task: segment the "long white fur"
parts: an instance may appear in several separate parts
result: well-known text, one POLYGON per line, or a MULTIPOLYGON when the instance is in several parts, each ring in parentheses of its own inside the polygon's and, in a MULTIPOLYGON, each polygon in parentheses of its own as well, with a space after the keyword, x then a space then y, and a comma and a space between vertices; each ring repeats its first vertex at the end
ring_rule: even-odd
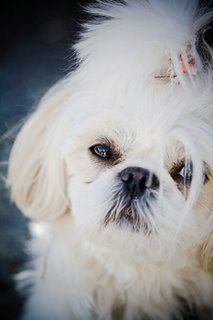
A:
MULTIPOLYGON (((123 319, 149 318, 154 319, 171 319, 173 313, 182 317, 178 297, 186 299, 190 305, 211 308, 213 294, 212 269, 212 219, 211 180, 203 187, 203 162, 207 163, 210 171, 213 167, 212 100, 212 72, 204 70, 196 48, 196 33, 212 18, 212 12, 198 9, 198 1, 126 0, 121 2, 99 1, 87 10, 94 16, 92 21, 84 26, 84 31, 75 47, 80 64, 78 68, 58 83, 47 93, 21 130, 11 152, 8 177, 12 198, 24 214, 40 221, 32 226, 34 237, 29 246, 30 253, 35 255, 33 270, 19 276, 21 286, 32 282, 33 286, 25 309, 24 318, 29 320, 68 319, 112 319, 115 307, 123 307, 123 319), (113 191, 116 187, 116 175, 127 166, 145 167, 160 177, 161 186, 158 203, 153 207, 154 216, 149 218, 154 231, 150 237, 142 232, 134 233, 124 227, 120 229, 116 226, 103 227, 103 220, 112 203, 113 191), (87 149, 102 137, 111 138, 119 147, 123 155, 121 163, 111 168, 104 168, 91 160, 87 149), (178 190, 167 170, 172 164, 185 155, 189 155, 193 163, 194 176, 187 201, 178 190), (180 55, 186 57, 186 47, 189 43, 194 54, 197 75, 182 74, 179 62, 180 55), (178 81, 161 81, 154 76, 167 69, 169 57, 172 61, 178 81)), ((138 204, 138 211, 143 215, 141 208, 138 204)))

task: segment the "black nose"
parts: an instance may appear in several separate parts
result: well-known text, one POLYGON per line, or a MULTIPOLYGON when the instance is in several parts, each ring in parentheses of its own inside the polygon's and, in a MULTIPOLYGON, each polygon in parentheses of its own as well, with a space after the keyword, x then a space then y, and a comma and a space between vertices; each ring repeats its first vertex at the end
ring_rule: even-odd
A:
POLYGON ((159 189, 159 184, 160 186, 159 180, 156 175, 152 173, 146 169, 138 167, 129 167, 120 172, 119 176, 121 180, 123 183, 124 189, 131 198, 138 198, 144 194, 146 190, 146 189, 150 189, 155 190, 159 189))

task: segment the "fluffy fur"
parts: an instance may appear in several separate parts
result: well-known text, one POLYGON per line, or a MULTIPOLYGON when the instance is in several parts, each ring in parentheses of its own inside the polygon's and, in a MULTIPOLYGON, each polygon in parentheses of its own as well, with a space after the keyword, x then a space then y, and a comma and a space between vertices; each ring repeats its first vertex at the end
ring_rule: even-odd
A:
POLYGON ((35 112, 29 117, 18 136, 11 152, 8 177, 12 198, 25 215, 38 221, 32 224, 33 239, 29 245, 30 253, 34 256, 33 268, 19 275, 19 284, 22 288, 32 283, 23 318, 28 320, 109 319, 165 319, 182 318, 184 304, 189 309, 207 310, 210 318, 213 293, 212 268, 212 186, 211 171, 213 167, 212 100, 213 96, 212 83, 211 50, 202 38, 202 32, 212 17, 212 12, 198 8, 198 1, 126 0, 109 2, 99 1, 87 10, 93 15, 90 23, 84 25, 84 30, 75 48, 79 63, 78 68, 58 83, 44 96, 35 112), (140 199, 135 200, 131 210, 139 219, 139 229, 134 231, 130 222, 116 223, 125 205, 118 195, 120 191, 119 172, 128 167, 141 167, 147 169, 159 178, 160 188, 155 195, 155 201, 151 201, 148 194, 145 203, 140 199), (97 158, 90 151, 90 146, 104 142, 114 146, 120 157, 113 165, 97 158), (190 186, 180 185, 172 175, 179 162, 189 163, 189 158, 193 166, 193 176, 190 186), (208 52, 209 59, 205 63, 197 49, 198 34, 201 38, 202 50, 208 52), (191 72, 187 50, 190 50, 196 72, 191 72), (105 218, 110 209, 115 219, 106 224, 105 218), (181 69, 180 58, 186 69, 186 73, 181 69), (204 181, 204 174, 209 177, 204 181))

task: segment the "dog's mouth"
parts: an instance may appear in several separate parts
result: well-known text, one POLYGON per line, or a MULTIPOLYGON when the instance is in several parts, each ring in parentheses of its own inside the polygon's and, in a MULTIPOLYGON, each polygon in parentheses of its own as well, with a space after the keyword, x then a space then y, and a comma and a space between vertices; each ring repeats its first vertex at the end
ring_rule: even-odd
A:
POLYGON ((116 207, 114 204, 113 206, 108 212, 105 218, 105 220, 104 222, 106 227, 109 223, 115 222, 118 226, 125 223, 132 226, 134 230, 138 230, 139 228, 139 223, 138 221, 139 217, 137 213, 133 209, 131 205, 123 207, 120 211, 117 211, 115 207, 116 207))
POLYGON ((140 198, 127 198, 119 193, 114 194, 114 199, 113 204, 110 209, 107 213, 105 217, 104 222, 105 227, 112 223, 113 223, 121 227, 126 226, 135 232, 139 232, 141 229, 144 233, 149 234, 153 232, 154 226, 153 222, 154 208, 154 204, 157 198, 157 192, 147 192, 140 198))

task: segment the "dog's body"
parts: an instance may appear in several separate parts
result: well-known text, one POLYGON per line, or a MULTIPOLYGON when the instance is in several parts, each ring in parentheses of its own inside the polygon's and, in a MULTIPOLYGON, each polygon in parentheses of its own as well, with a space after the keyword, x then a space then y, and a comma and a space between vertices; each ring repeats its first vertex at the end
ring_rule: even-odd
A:
POLYGON ((13 198, 25 214, 40 221, 32 226, 34 237, 30 245, 30 251, 35 257, 32 270, 20 275, 22 287, 32 282, 31 294, 25 309, 25 319, 36 320, 61 319, 164 319, 181 318, 185 308, 204 310, 211 318, 213 292, 212 269, 212 186, 211 171, 213 166, 212 157, 212 99, 211 48, 203 41, 208 60, 203 61, 197 49, 198 36, 213 14, 204 10, 198 12, 197 1, 135 1, 104 3, 91 10, 98 21, 87 26, 82 38, 75 47, 81 64, 73 73, 59 83, 43 98, 39 107, 21 130, 11 153, 9 176, 13 198))
MULTIPOLYGON (((33 271, 29 271, 25 276, 33 282, 32 295, 28 302, 25 319, 112 319, 148 319, 169 319, 173 316, 176 320, 185 315, 185 302, 197 301, 199 308, 199 312, 203 312, 201 319, 205 319, 206 312, 205 308, 211 305, 212 285, 212 279, 210 273, 202 269, 194 253, 178 252, 174 258, 167 255, 163 258, 156 255, 158 248, 154 249, 155 257, 153 252, 147 252, 148 248, 140 247, 138 242, 130 236, 114 238, 110 236, 102 238, 92 238, 82 237, 69 227, 72 222, 72 217, 64 217, 58 221, 41 229, 36 225, 37 240, 33 240, 31 253, 33 252, 39 256, 36 260, 33 271), (41 237, 38 242, 38 233, 41 237)), ((208 309, 209 319, 211 319, 208 309)), ((194 305, 190 306, 193 310, 194 305)))

